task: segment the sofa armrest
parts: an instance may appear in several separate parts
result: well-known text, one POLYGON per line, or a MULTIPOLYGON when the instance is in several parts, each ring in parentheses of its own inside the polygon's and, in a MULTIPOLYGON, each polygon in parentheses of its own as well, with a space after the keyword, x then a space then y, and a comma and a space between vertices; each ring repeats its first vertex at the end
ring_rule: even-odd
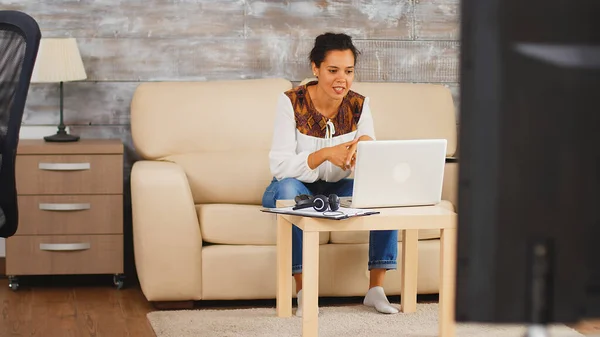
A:
POLYGON ((443 182, 442 193, 442 199, 450 201, 454 207, 455 211, 459 210, 458 209, 458 183, 459 165, 457 160, 447 160, 445 165, 443 182))
POLYGON ((131 173, 131 194, 133 226, 133 237, 135 260, 138 277, 142 291, 148 301, 184 301, 201 299, 201 270, 202 238, 194 202, 186 174, 180 166, 172 162, 149 161, 138 161, 133 165, 131 173))

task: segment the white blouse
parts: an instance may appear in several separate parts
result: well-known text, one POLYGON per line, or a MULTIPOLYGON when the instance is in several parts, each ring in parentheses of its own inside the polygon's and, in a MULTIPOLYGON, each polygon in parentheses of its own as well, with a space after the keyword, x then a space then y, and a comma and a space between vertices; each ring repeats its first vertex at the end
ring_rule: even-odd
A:
POLYGON ((322 148, 334 146, 365 135, 375 139, 373 120, 369 105, 369 98, 365 97, 356 130, 342 135, 336 135, 335 128, 331 120, 327 121, 325 138, 306 135, 299 131, 291 99, 283 92, 278 99, 271 149, 269 155, 271 173, 278 181, 287 178, 295 178, 306 183, 311 183, 321 179, 327 182, 336 182, 351 175, 350 169, 345 171, 327 161, 314 169, 310 169, 308 162, 308 156, 322 148))

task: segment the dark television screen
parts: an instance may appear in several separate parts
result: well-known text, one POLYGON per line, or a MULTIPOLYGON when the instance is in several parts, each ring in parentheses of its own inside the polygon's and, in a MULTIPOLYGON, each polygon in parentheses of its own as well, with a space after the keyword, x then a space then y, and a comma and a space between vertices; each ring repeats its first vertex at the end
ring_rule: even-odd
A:
POLYGON ((462 0, 461 5, 461 36, 459 174, 456 321, 525 323, 573 322, 585 317, 600 317, 600 1, 596 0, 525 0, 462 0))

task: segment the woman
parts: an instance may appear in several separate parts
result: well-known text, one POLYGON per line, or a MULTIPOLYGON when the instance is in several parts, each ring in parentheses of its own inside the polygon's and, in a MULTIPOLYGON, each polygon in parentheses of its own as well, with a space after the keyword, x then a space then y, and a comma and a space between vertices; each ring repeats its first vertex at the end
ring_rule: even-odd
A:
MULTIPOLYGON (((282 93, 278 102, 272 146, 269 156, 270 168, 274 178, 264 193, 262 203, 264 207, 273 208, 277 199, 293 199, 300 194, 352 196, 353 180, 348 178, 354 167, 357 142, 375 140, 373 122, 367 98, 351 90, 358 51, 353 44, 350 35, 327 33, 317 37, 310 55, 311 66, 316 80, 282 93)), ((397 251, 398 231, 371 231, 369 253, 370 284, 363 303, 383 313, 397 313, 398 309, 389 303, 382 287, 386 270, 397 268, 397 251)), ((295 278, 298 301, 297 316, 302 316, 302 230, 293 225, 292 272, 295 278)))

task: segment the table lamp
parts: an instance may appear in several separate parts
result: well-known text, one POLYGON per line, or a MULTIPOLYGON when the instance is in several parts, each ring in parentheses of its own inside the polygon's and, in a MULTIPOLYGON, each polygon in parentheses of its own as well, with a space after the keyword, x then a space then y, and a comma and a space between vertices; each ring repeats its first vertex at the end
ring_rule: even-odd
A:
POLYGON ((63 120, 63 82, 82 80, 87 78, 79 50, 75 38, 42 38, 40 44, 31 80, 32 83, 59 83, 60 97, 60 120, 57 133, 53 135, 44 137, 44 140, 51 142, 69 142, 78 141, 80 137, 75 135, 68 134, 65 130, 65 126, 63 120))

